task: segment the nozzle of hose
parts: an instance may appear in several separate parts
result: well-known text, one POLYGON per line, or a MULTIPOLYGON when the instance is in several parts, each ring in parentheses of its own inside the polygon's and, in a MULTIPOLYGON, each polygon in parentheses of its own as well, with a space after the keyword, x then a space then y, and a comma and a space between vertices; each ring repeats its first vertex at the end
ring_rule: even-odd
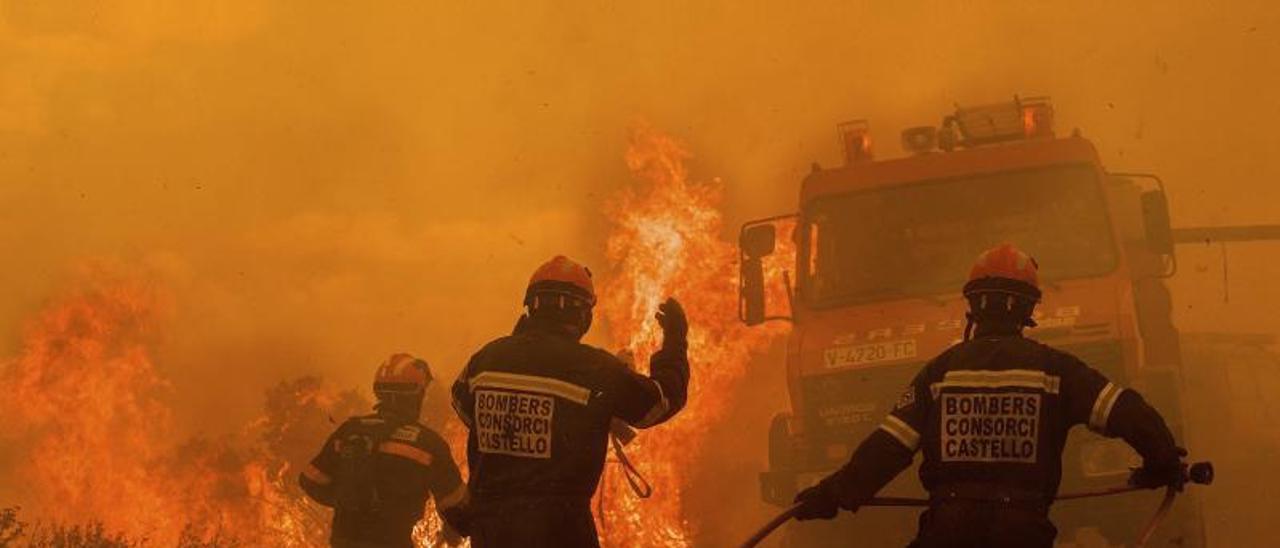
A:
POLYGON ((1214 479, 1214 469, 1211 462, 1206 461, 1204 462, 1198 462, 1191 465, 1188 470, 1188 480, 1193 483, 1205 485, 1211 485, 1214 479))

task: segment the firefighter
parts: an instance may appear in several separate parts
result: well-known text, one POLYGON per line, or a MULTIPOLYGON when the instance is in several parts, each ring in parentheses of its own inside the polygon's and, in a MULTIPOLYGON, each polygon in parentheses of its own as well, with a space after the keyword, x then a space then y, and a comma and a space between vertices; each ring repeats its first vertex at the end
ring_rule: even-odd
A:
POLYGON ((1183 478, 1182 454, 1161 416, 1136 391, 1120 387, 1071 355, 1023 337, 1022 328, 1036 325, 1031 316, 1040 296, 1036 261, 1008 243, 984 252, 978 259, 962 292, 970 305, 964 339, 925 365, 878 428, 864 440, 844 467, 797 495, 797 519, 832 519, 840 508, 853 512, 910 464, 916 451, 924 452, 919 478, 930 495, 930 507, 920 516, 916 547, 1051 547, 1058 532, 1046 516, 1061 481, 1061 456, 1069 428, 1079 423, 1104 436, 1122 438, 1143 457, 1143 466, 1130 479, 1137 486, 1152 488, 1168 485, 1181 489, 1183 478))
POLYGON ((529 282, 524 299, 525 312, 512 334, 489 343, 473 356, 452 387, 455 412, 469 428, 468 453, 472 499, 471 541, 476 548, 599 547, 590 504, 603 468, 611 422, 615 417, 637 428, 651 427, 672 418, 685 405, 689 373, 686 352, 687 319, 679 303, 672 298, 660 305, 656 318, 663 332, 662 348, 651 357, 649 376, 638 375, 611 353, 578 342, 590 327, 596 298, 589 269, 563 256, 556 256, 536 270, 529 282))
POLYGON ((306 494, 321 504, 334 508, 330 544, 336 548, 412 547, 411 530, 423 516, 427 497, 434 496, 436 508, 447 525, 461 530, 468 493, 446 442, 435 432, 419 422, 425 392, 432 379, 429 364, 408 354, 400 353, 391 356, 377 368, 373 385, 377 403, 373 414, 347 419, 326 441, 320 452, 302 472, 299 481, 306 494))

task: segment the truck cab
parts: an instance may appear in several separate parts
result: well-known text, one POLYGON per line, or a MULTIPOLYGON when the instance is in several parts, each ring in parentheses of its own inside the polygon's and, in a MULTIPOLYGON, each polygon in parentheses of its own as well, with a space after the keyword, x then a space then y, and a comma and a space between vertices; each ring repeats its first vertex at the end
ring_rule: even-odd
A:
MULTIPOLYGON (((1178 337, 1170 319, 1170 297, 1162 281, 1175 267, 1163 185, 1153 176, 1107 172, 1093 144, 1077 131, 1063 138, 1054 133, 1052 107, 1047 99, 1015 99, 1011 102, 959 109, 936 126, 913 127, 902 133, 904 157, 873 159, 866 121, 841 124, 846 164, 829 170, 816 166, 801 183, 795 215, 747 223, 740 234, 742 277, 739 315, 747 324, 790 321, 786 362, 790 409, 774 417, 769 436, 770 468, 761 474, 761 494, 768 503, 788 505, 797 491, 844 464, 857 444, 876 428, 906 386, 927 361, 963 339, 966 305, 960 291, 973 260, 984 250, 1008 241, 1031 254, 1039 262, 1043 296, 1028 336, 1073 354, 1118 384, 1139 389, 1166 418, 1180 441, 1182 421, 1178 393, 1178 337), (771 310, 764 289, 778 280, 766 279, 760 262, 784 248, 793 250, 794 288, 786 275, 788 310, 771 310), (788 221, 794 247, 774 245, 778 223, 788 221)), ((1125 443, 1075 429, 1063 455, 1063 491, 1122 484, 1138 459, 1125 443)), ((1141 493, 1091 503, 1060 503, 1053 509, 1064 540, 1076 529, 1091 528, 1111 543, 1127 541, 1152 507, 1141 493)), ((844 545, 846 527, 859 538, 906 544, 916 532, 914 514, 901 510, 870 511, 827 524, 793 526, 786 541, 795 546, 844 545)), ((922 495, 913 467, 884 490, 891 495, 922 495)), ((1186 546, 1200 542, 1198 529, 1178 533, 1186 546)))

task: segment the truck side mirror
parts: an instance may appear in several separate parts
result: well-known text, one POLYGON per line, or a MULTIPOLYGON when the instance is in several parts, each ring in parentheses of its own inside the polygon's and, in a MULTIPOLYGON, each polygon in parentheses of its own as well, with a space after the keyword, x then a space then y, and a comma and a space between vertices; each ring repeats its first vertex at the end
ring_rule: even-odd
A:
POLYGON ((1166 196, 1162 190, 1153 190, 1142 193, 1141 202, 1145 231, 1146 240, 1151 250, 1162 255, 1172 255, 1174 251, 1174 245, 1166 196))
POLYGON ((776 242, 776 227, 772 224, 759 224, 744 228, 740 236, 740 249, 745 257, 753 259, 759 259, 773 253, 776 242))
POLYGON ((765 322, 765 294, 763 264, 762 258, 773 253, 776 243, 776 229, 774 225, 766 223, 745 226, 740 235, 740 275, 739 304, 740 318, 746 325, 753 326, 765 322))
POLYGON ((765 312, 764 280, 762 259, 758 257, 749 257, 743 256, 740 268, 740 281, 739 296, 740 318, 747 326, 755 326, 764 322, 765 312))

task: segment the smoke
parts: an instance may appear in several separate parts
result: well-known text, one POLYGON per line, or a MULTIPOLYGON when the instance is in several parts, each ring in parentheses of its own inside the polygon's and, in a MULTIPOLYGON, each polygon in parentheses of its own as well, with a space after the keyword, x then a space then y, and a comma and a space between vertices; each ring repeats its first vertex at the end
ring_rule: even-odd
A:
MULTIPOLYGON (((174 420, 186 430, 227 431, 255 415, 265 386, 302 374, 320 374, 343 386, 366 386, 373 366, 392 351, 409 351, 429 360, 445 384, 482 342, 510 328, 527 273, 540 261, 561 252, 598 265, 603 259, 601 205, 630 178, 621 159, 627 128, 638 116, 676 135, 697 153, 694 174, 727 180, 727 223, 794 210, 798 182, 813 162, 836 163, 835 122, 869 117, 877 155, 895 155, 900 128, 935 122, 956 103, 983 103, 1017 94, 1053 96, 1060 133, 1079 127, 1113 169, 1157 172, 1167 183, 1175 226, 1280 222, 1280 161, 1270 152, 1280 117, 1275 59, 1280 52, 1280 9, 1268 2, 1169 6, 1165 3, 830 3, 820 6, 660 3, 579 6, 557 2, 496 5, 347 5, 304 2, 0 2, 0 252, 8 267, 0 270, 0 356, 17 352, 19 327, 87 261, 113 261, 143 270, 172 296, 174 313, 153 358, 181 401, 174 420)), ((1255 243, 1211 246, 1180 248, 1181 273, 1172 281, 1178 325, 1185 330, 1279 332, 1276 243, 1255 243)), ((763 423, 759 435, 742 435, 740 469, 763 466, 763 423)), ((756 364, 772 387, 783 380, 776 357, 756 364)), ((785 391, 776 387, 759 408, 785 406, 785 391)))

